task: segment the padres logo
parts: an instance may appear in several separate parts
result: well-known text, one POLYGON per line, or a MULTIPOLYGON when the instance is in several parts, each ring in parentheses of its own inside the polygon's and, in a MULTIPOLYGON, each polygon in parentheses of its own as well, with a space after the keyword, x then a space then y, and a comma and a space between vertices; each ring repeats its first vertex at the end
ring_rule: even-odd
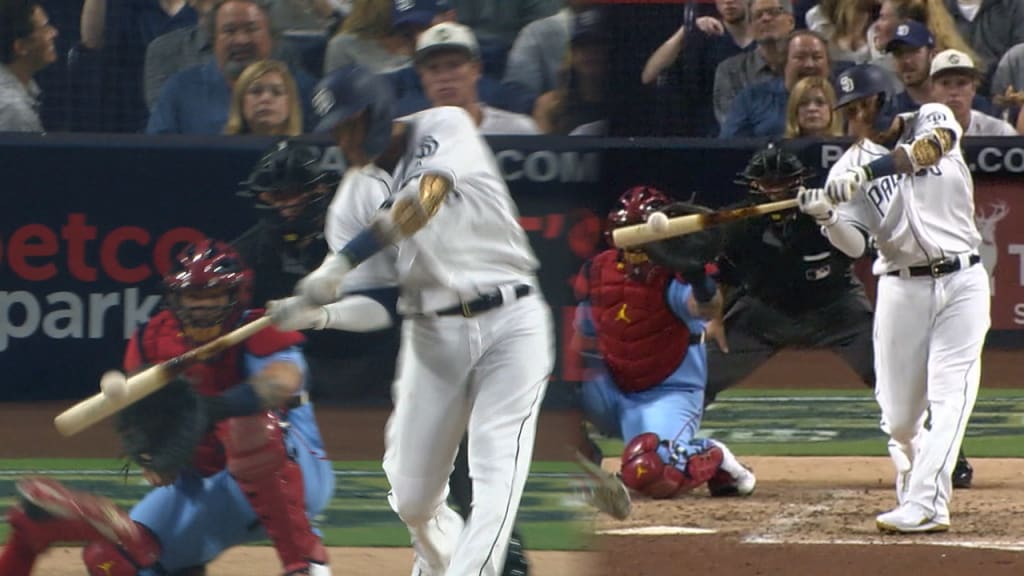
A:
POLYGON ((852 78, 848 76, 844 76, 840 78, 840 88, 844 93, 848 93, 853 92, 855 88, 855 84, 852 78))
POLYGON ((956 54, 950 54, 948 58, 949 63, 954 64, 959 64, 960 62, 960 57, 956 54))
POLYGON ((394 4, 395 9, 400 12, 404 12, 411 9, 415 6, 415 0, 396 0, 394 4))
POLYGON ((417 147, 417 151, 415 157, 417 159, 422 159, 430 156, 437 152, 439 145, 436 139, 428 135, 421 140, 417 147))
POLYGON ((896 35, 899 36, 907 36, 909 33, 909 26, 905 24, 902 24, 897 27, 896 35))
POLYGON ((327 115, 333 107, 335 103, 335 99, 333 93, 325 88, 316 92, 312 99, 312 104, 315 111, 321 117, 327 115))

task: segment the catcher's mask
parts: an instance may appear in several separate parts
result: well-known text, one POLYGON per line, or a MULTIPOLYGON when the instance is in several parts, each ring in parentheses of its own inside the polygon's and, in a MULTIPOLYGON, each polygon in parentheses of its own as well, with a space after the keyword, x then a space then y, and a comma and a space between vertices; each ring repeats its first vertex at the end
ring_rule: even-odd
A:
MULTIPOLYGON (((607 218, 606 240, 609 244, 614 246, 612 231, 616 229, 645 222, 650 215, 668 205, 671 200, 661 191, 649 186, 642 185, 630 188, 620 196, 607 218)), ((620 249, 620 261, 624 266, 625 271, 630 277, 639 278, 645 277, 653 265, 642 248, 620 249)))
POLYGON ((245 182, 240 183, 243 188, 238 194, 254 198, 256 208, 268 211, 271 224, 286 243, 300 242, 322 234, 326 212, 342 174, 334 170, 321 168, 321 151, 315 146, 283 141, 261 158, 245 182))
POLYGON ((250 304, 251 296, 252 272, 245 266, 237 252, 224 242, 208 239, 185 247, 172 262, 172 268, 164 278, 168 306, 181 323, 184 334, 192 343, 199 344, 212 340, 237 323, 241 315, 250 304))
POLYGON ((784 150, 775 143, 769 143, 766 147, 753 155, 743 171, 737 175, 736 183, 746 186, 751 194, 766 195, 772 202, 795 197, 806 179, 812 175, 795 154, 784 150))

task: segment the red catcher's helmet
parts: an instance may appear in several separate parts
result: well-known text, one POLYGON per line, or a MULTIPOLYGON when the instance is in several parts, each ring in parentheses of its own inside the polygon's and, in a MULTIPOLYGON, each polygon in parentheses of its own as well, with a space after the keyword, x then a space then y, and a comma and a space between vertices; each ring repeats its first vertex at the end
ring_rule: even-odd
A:
POLYGON ((186 246, 173 260, 171 269, 163 279, 170 308, 181 323, 185 335, 194 343, 206 342, 233 328, 250 304, 253 274, 244 264, 239 254, 230 245, 217 240, 208 239, 186 246), (191 303, 187 305, 182 300, 183 294, 208 300, 227 295, 226 301, 222 304, 191 303))
MULTIPOLYGON (((613 230, 627 226, 644 223, 652 213, 660 210, 670 204, 670 198, 658 189, 648 186, 643 185, 630 188, 620 196, 607 218, 606 240, 610 245, 614 246, 612 234, 613 230)), ((621 250, 621 260, 624 264, 627 275, 639 279, 646 276, 652 266, 646 253, 642 249, 632 248, 621 250)))

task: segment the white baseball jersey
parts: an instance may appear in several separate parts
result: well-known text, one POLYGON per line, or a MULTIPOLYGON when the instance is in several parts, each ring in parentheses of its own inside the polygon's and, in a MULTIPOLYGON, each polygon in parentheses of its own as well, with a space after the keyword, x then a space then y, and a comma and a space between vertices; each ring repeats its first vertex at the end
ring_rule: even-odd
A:
MULTIPOLYGON (((896 175, 875 179, 865 184, 853 200, 840 206, 839 216, 869 232, 873 237, 879 253, 872 270, 877 275, 907 267, 924 265, 933 260, 975 251, 980 244, 981 238, 974 221, 973 181, 960 150, 961 128, 949 108, 942 104, 930 103, 922 106, 918 112, 905 115, 906 125, 899 143, 907 144, 940 128, 952 131, 955 135, 954 148, 943 156, 937 164, 912 175, 896 175)), ((851 167, 866 164, 888 152, 883 146, 867 141, 850 148, 830 171, 830 179, 844 172, 851 167)))
POLYGON ((457 107, 439 107, 423 111, 406 118, 410 125, 410 147, 393 172, 395 187, 402 194, 419 195, 419 176, 433 172, 449 178, 455 186, 438 212, 414 237, 399 242, 397 268, 403 293, 398 306, 401 313, 429 312, 457 303, 460 298, 471 299, 500 285, 520 283, 536 284, 534 273, 540 265, 518 220, 518 212, 491 151, 466 111, 457 107))
POLYGON ((976 110, 971 110, 969 125, 965 133, 966 136, 1017 136, 1018 134, 1015 128, 1010 124, 1002 119, 991 116, 976 110))
MULTIPOLYGON (((325 237, 332 252, 336 253, 364 229, 392 194, 392 179, 388 173, 375 165, 371 164, 360 168, 351 168, 346 172, 328 209, 325 225, 325 237)), ((376 288, 397 286, 398 281, 394 266, 397 255, 397 247, 389 246, 345 275, 342 286, 345 293, 376 288)))
POLYGON ((481 104, 482 120, 478 129, 481 134, 488 135, 536 135, 540 132, 534 120, 529 116, 481 104))

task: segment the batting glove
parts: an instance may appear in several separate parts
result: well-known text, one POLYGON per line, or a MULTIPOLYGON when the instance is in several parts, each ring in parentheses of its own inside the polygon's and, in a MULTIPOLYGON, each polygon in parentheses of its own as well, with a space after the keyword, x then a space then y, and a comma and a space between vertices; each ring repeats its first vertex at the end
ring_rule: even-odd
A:
POLYGON ((314 305, 303 297, 294 296, 278 300, 274 300, 267 303, 267 312, 278 329, 283 331, 318 330, 324 329, 328 320, 328 316, 324 307, 314 305))
POLYGON ((297 283, 295 290, 296 295, 304 297, 308 301, 317 305, 325 305, 336 301, 340 296, 341 284, 345 275, 351 268, 347 258, 341 255, 329 254, 320 266, 297 283))
POLYGON ((819 225, 828 226, 835 223, 837 218, 835 203, 830 199, 825 189, 819 188, 801 188, 797 196, 799 209, 804 213, 812 216, 819 225))
POLYGON ((850 201, 854 196, 859 188, 869 180, 867 171, 864 167, 858 166, 849 169, 843 174, 828 181, 825 187, 825 193, 833 204, 838 204, 850 201))

